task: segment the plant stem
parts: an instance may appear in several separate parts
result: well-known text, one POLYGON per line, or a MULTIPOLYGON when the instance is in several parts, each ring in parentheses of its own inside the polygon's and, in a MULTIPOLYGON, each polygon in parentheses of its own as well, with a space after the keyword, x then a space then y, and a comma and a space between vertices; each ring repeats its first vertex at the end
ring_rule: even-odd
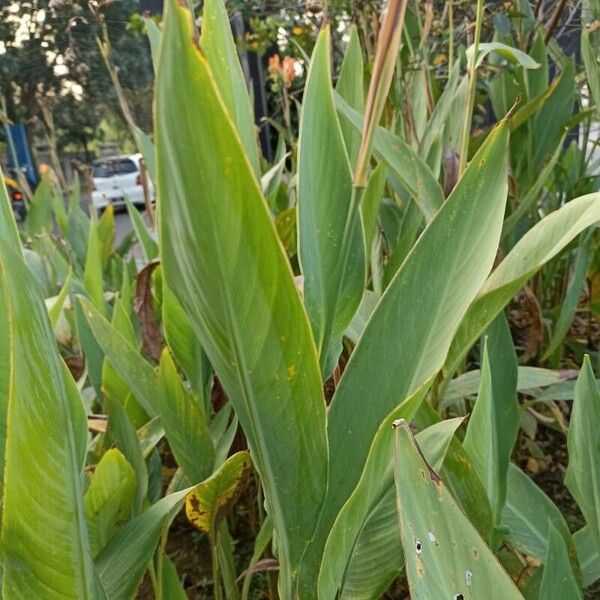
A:
POLYGON ((448 49, 448 71, 449 77, 453 66, 454 54, 454 23, 453 4, 453 0, 448 0, 448 30, 449 34, 448 49))
POLYGON ((223 600, 221 584, 221 579, 219 565, 219 559, 217 545, 217 540, 211 538, 210 541, 211 550, 212 568, 213 588, 214 596, 215 600, 223 600))
POLYGON ((476 88, 476 82, 477 78, 476 71, 483 17, 483 0, 477 0, 476 23, 474 41, 474 51, 472 57, 471 63, 468 67, 468 78, 469 76, 467 107, 465 115, 461 145, 459 169, 459 177, 464 171, 467 164, 469 142, 472 116, 474 107, 476 88))

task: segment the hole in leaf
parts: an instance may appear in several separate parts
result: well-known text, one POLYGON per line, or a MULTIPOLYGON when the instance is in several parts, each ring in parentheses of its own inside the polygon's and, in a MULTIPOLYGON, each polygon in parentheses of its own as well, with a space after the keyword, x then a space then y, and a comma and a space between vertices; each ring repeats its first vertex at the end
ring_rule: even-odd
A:
POLYGON ((459 593, 454 595, 453 600, 464 600, 464 595, 461 593, 459 593))
POLYGON ((422 545, 420 541, 418 540, 416 540, 415 546, 417 555, 422 553, 422 545))

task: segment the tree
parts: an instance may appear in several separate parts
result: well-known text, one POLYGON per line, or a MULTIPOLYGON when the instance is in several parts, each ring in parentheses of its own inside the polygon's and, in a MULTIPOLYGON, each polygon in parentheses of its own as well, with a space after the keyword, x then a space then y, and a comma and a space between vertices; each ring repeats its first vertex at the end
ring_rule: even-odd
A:
MULTIPOLYGON (((0 8, 0 54, 0 93, 4 96, 8 120, 25 122, 38 136, 55 136, 58 149, 74 144, 87 152, 100 124, 107 115, 120 115, 114 91, 96 42, 99 26, 86 1, 60 0, 16 0, 0 8)), ((150 127, 149 98, 152 92, 152 70, 147 42, 129 27, 130 16, 138 9, 136 0, 124 0, 119 2, 104 2, 101 7, 113 47, 113 58, 119 70, 119 75, 135 115, 142 127, 150 127)))

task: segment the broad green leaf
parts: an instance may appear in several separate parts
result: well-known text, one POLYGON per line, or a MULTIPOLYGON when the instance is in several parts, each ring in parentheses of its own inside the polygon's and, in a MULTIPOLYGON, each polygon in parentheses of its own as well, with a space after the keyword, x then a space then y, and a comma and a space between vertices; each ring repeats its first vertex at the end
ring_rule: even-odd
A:
POLYGON ((544 39, 545 32, 540 28, 537 28, 530 54, 533 59, 540 64, 540 68, 536 69, 527 70, 526 75, 528 86, 529 98, 531 99, 540 95, 549 88, 548 81, 548 56, 544 39))
POLYGON ((158 414, 158 382, 156 373, 149 362, 144 359, 136 348, 104 318, 89 300, 83 297, 78 297, 84 316, 98 343, 115 370, 135 395, 137 399, 149 416, 153 417, 158 414))
POLYGON ((241 492, 247 484, 252 468, 249 453, 244 451, 235 454, 226 460, 215 473, 194 488, 186 497, 186 514, 189 521, 200 531, 208 535, 215 540, 222 521, 239 496, 241 492))
POLYGON ((89 234, 86 258, 83 279, 84 287, 97 308, 102 314, 106 314, 106 307, 104 299, 102 264, 102 248, 98 233, 97 222, 93 219, 89 230, 89 234))
POLYGON ((313 54, 308 72, 300 123, 298 159, 298 215, 299 255, 304 281, 304 301, 319 354, 323 378, 326 379, 335 367, 341 348, 341 338, 360 302, 366 278, 365 249, 359 208, 360 192, 352 187, 352 174, 334 104, 331 83, 330 33, 328 27, 320 32, 313 54))
POLYGON ((108 266, 108 262, 113 251, 113 247, 116 233, 116 228, 114 216, 114 208, 112 204, 109 204, 95 224, 100 248, 100 254, 102 269, 104 272, 108 266))
POLYGON ((14 217, 2 170, 0 168, 0 239, 11 246, 15 252, 22 256, 21 247, 18 230, 14 217))
POLYGON ((565 206, 545 217, 524 235, 486 281, 462 322, 446 358, 445 373, 450 374, 454 373, 464 355, 485 329, 516 293, 546 262, 555 256, 580 233, 587 227, 600 220, 600 194, 590 194, 570 201, 565 206))
POLYGON ((367 256, 370 256, 376 231, 380 205, 383 195, 387 178, 387 170, 385 166, 380 164, 372 172, 363 193, 360 207, 365 241, 364 245, 367 256))
POLYGON ((365 290, 359 307, 345 333, 345 336, 349 339, 356 345, 363 333, 368 321, 370 318, 379 300, 380 296, 371 290, 365 290))
POLYGON ((136 488, 136 479, 134 470, 118 449, 110 449, 105 453, 96 467, 89 487, 85 494, 84 501, 92 554, 96 557, 108 541, 117 530, 130 517, 136 488))
MULTIPOLYGON (((109 398, 107 404, 109 418, 107 433, 132 467, 135 472, 135 495, 133 501, 133 514, 137 515, 141 513, 148 494, 148 471, 145 460, 145 456, 135 429, 130 420, 124 407, 120 402, 109 398)), ((151 448, 147 448, 147 455, 151 453, 151 448)))
MULTIPOLYGON (((375 443, 372 447, 369 460, 373 468, 366 468, 356 489, 337 517, 327 541, 319 577, 319 598, 365 599, 379 597, 389 586, 392 580, 398 575, 403 563, 402 547, 398 538, 392 463, 389 456, 389 446, 375 443)), ((437 469, 441 466, 453 435, 463 419, 459 418, 439 422, 419 433, 417 437, 427 458, 437 469)), ((381 427, 389 429, 392 417, 387 419, 381 427)))
POLYGON ((563 152, 563 145, 566 134, 560 137, 555 151, 540 171, 538 176, 533 184, 527 191, 525 195, 520 199, 518 207, 505 219, 503 230, 503 238, 507 236, 513 229, 518 222, 531 210, 534 205, 552 172, 563 152))
POLYGON ((147 458, 158 444, 165 434, 164 428, 160 417, 155 417, 137 430, 137 435, 143 458, 147 458))
POLYGON ((64 239, 68 236, 68 215, 63 198, 62 194, 55 190, 51 197, 52 211, 58 227, 64 239))
POLYGON ((573 537, 577 553, 577 558, 581 568, 583 584, 584 588, 589 586, 596 582, 600 577, 600 552, 597 547, 588 527, 585 526, 574 534, 573 537))
MULTIPOLYGON (((568 375, 564 372, 536 367, 518 366, 517 391, 522 392, 527 392, 537 388, 548 387, 563 381, 568 375)), ((444 391, 443 396, 440 400, 440 407, 444 407, 452 403, 452 401, 474 395, 476 395, 479 389, 481 380, 481 370, 477 369, 465 373, 453 379, 448 385, 444 391)))
POLYGON ((151 560, 164 528, 182 507, 186 495, 191 489, 190 488, 171 494, 160 500, 143 513, 127 522, 111 539, 96 559, 96 568, 109 600, 131 600, 151 560))
POLYGON ((89 218, 82 209, 79 204, 74 204, 73 199, 69 208, 68 219, 69 224, 68 229, 68 239, 69 245, 75 255, 80 266, 83 270, 86 261, 87 250, 90 233, 91 223, 89 218))
POLYGON ((522 595, 510 577, 502 568, 492 552, 462 511, 440 478, 425 460, 406 422, 396 421, 394 434, 395 450, 395 475, 400 534, 405 556, 407 577, 412 598, 462 598, 467 599, 488 598, 521 599, 522 595))
POLYGON ((173 563, 169 557, 165 554, 162 558, 162 578, 161 587, 164 600, 188 600, 188 596, 186 593, 181 580, 173 563))
POLYGON ((590 229, 582 236, 576 257, 574 267, 565 296, 560 307, 560 313, 555 325, 547 348, 542 358, 542 362, 558 352, 558 354, 553 361, 553 367, 560 359, 561 345, 569 330, 573 322, 580 299, 585 290, 585 285, 588 268, 592 259, 591 244, 594 231, 590 229))
POLYGON ((154 145, 150 136, 133 124, 132 130, 137 148, 142 155, 143 155, 145 167, 152 182, 156 183, 156 153, 154 145))
MULTIPOLYGON (((125 381, 121 378, 109 357, 105 356, 102 368, 102 392, 104 397, 111 398, 116 400, 123 405, 131 392, 130 388, 125 381)), ((113 307, 113 311, 111 325, 123 338, 133 346, 137 346, 134 327, 126 308, 125 309, 127 300, 122 296, 115 300, 113 307)))
POLYGON ((70 408, 74 438, 76 463, 81 471, 84 469, 86 460, 88 443, 87 420, 85 409, 81 393, 65 361, 61 358, 60 362, 67 396, 70 408))
POLYGON ((517 396, 517 358, 507 320, 504 315, 499 315, 488 329, 483 354, 482 370, 479 393, 469 421, 463 444, 466 451, 469 455, 486 490, 493 512, 494 526, 499 526, 506 495, 506 484, 507 472, 513 447, 517 437, 520 420, 517 396))
POLYGON ((567 547, 564 538, 549 519, 548 524, 548 550, 545 558, 538 600, 554 600, 561 598, 574 600, 583 598, 582 592, 573 572, 567 547))
POLYGON ((543 561, 548 551, 548 521, 552 522, 555 528, 560 532, 568 546, 571 559, 576 565, 575 549, 569 530, 564 518, 557 507, 531 479, 515 465, 511 463, 508 470, 507 483, 507 495, 502 517, 502 527, 507 530, 505 541, 512 547, 524 554, 543 561))
MULTIPOLYGON (((75 299, 74 310, 77 335, 77 339, 84 355, 88 377, 96 393, 97 398, 103 398, 102 389, 102 374, 104 355, 93 334, 85 318, 81 304, 77 296, 75 295, 71 297, 75 299)), ((72 284, 74 294, 78 293, 86 293, 76 279, 72 284)))
POLYGON ((210 435, 204 408, 195 397, 186 390, 178 374, 174 363, 167 349, 162 352, 159 370, 160 391, 158 397, 159 404, 158 408, 170 447, 179 465, 190 482, 197 483, 206 479, 212 471, 214 456, 214 448, 210 435))
MULTIPOLYGON (((582 16, 581 41, 581 55, 585 68, 590 94, 597 111, 600 104, 600 67, 598 63, 598 54, 600 47, 600 37, 596 29, 592 30, 592 16, 588 13, 586 16, 591 20, 586 23, 582 16)), ((594 0, 591 0, 588 5, 593 4, 594 0)), ((596 13, 600 12, 596 8, 596 13)))
POLYGON ((575 74, 575 67, 571 60, 567 59, 562 66, 560 78, 553 92, 535 116, 532 129, 534 154, 532 168, 538 169, 546 160, 555 147, 564 130, 573 114, 573 106, 577 89, 574 84, 575 74))
POLYGON ((53 185, 48 175, 41 178, 41 179, 29 204, 27 215, 25 221, 25 230, 28 235, 31 236, 47 231, 51 231, 52 227, 52 205, 53 185))
MULTIPOLYGON (((475 68, 479 67, 483 62, 486 56, 492 52, 498 54, 507 60, 514 63, 518 64, 526 69, 537 69, 541 66, 527 54, 519 49, 512 47, 500 42, 492 42, 488 43, 480 43, 478 47, 478 56, 475 68)), ((472 64, 472 57, 475 49, 472 44, 466 51, 466 55, 468 64, 472 64)))
POLYGON ((70 268, 66 279, 58 295, 54 300, 51 306, 48 307, 48 313, 50 322, 53 328, 56 327, 62 312, 68 295, 70 291, 73 275, 71 268, 70 268))
POLYGON ((267 506, 277 532, 281 595, 291 595, 297 566, 314 529, 326 488, 327 458, 325 424, 326 416, 318 363, 308 321, 302 307, 287 260, 282 251, 268 209, 220 96, 207 62, 193 42, 193 25, 188 11, 172 0, 166 4, 159 76, 156 87, 157 144, 159 173, 159 210, 161 259, 164 277, 188 317, 242 425, 265 492, 267 506), (186 88, 186 94, 173 95, 173 90, 186 88))
MULTIPOLYGON (((337 514, 358 482, 378 427, 387 415, 435 377, 444 362, 449 345, 462 318, 491 268, 498 244, 506 194, 508 126, 504 121, 494 131, 472 161, 460 182, 423 233, 382 297, 348 363, 329 408, 328 427, 330 461, 328 493, 317 534, 327 535, 337 514), (479 202, 481 192, 485 191, 486 203, 479 202)), ((391 429, 384 434, 391 445, 391 429)), ((318 536, 313 551, 318 552, 318 536)))
MULTIPOLYGON (((336 88, 337 93, 346 101, 348 105, 360 113, 364 113, 364 64, 358 31, 356 25, 351 25, 347 48, 341 65, 336 88)), ((356 164, 360 142, 360 132, 345 121, 340 124, 351 166, 356 164)))
POLYGON ((460 74, 460 64, 458 60, 451 70, 449 79, 440 97, 436 103, 434 110, 426 125, 423 135, 419 142, 419 154, 425 161, 436 141, 443 138, 445 128, 450 115, 453 104, 457 101, 457 91, 461 81, 460 74))
POLYGON ((198 337, 191 324, 188 316, 174 294, 167 285, 163 281, 162 321, 166 341, 174 357, 184 372, 194 392, 198 394, 204 394, 204 388, 210 372, 210 366, 202 349, 198 337))
POLYGON ((157 69, 159 52, 162 35, 161 30, 155 21, 150 17, 144 19, 146 31, 150 44, 153 66, 155 73, 157 69))
POLYGON ((81 457, 77 441, 82 434, 74 429, 82 424, 83 405, 76 406, 65 383, 62 365, 44 304, 20 255, 2 238, 0 242, 0 302, 3 338, 7 351, 3 368, 9 373, 4 400, 6 413, 6 445, 4 457, 4 490, 2 524, 3 596, 16 599, 35 598, 55 599, 72 598, 93 599, 103 597, 97 586, 83 507, 81 457))
POLYGON ((224 5, 223 0, 204 0, 203 17, 200 39, 200 46, 205 55, 219 93, 231 119, 235 125, 256 179, 260 177, 260 172, 254 115, 246 82, 239 60, 230 22, 224 5))
MULTIPOLYGON (((429 222, 444 201, 443 191, 426 164, 400 137, 383 128, 378 126, 375 131, 373 142, 373 150, 376 157, 387 166, 391 173, 406 189, 418 205, 429 222)), ((334 96, 337 109, 344 118, 350 124, 358 131, 362 129, 363 116, 349 105, 339 94, 335 93, 334 96)))
POLYGON ((133 205, 127 197, 125 197, 128 213, 137 237, 144 253, 145 258, 148 263, 155 259, 158 255, 158 245, 150 233, 146 224, 138 209, 133 205))
MULTIPOLYGON (((464 449, 460 440, 455 437, 451 441, 447 451, 441 471, 441 475, 447 487, 461 506, 470 521, 477 529, 482 537, 486 540, 490 540, 493 530, 493 523, 491 509, 485 489, 469 456, 464 449)), ((423 402, 413 421, 420 427, 430 427, 442 420, 438 413, 429 402, 423 402)))
POLYGON ((575 388, 575 398, 573 402, 567 441, 569 461, 565 477, 565 484, 576 501, 585 519, 591 534, 600 550, 600 391, 596 383, 589 356, 586 355, 575 388))

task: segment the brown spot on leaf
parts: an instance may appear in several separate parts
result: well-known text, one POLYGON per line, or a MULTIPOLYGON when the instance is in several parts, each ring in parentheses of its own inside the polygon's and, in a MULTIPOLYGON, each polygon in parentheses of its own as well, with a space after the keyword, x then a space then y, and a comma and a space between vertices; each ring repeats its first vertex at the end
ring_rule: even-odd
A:
POLYGON ((149 357, 158 362, 163 345, 163 337, 159 326, 155 317, 152 290, 152 274, 159 264, 158 259, 151 262, 139 272, 136 281, 136 292, 134 304, 134 309, 140 324, 143 345, 149 357))

